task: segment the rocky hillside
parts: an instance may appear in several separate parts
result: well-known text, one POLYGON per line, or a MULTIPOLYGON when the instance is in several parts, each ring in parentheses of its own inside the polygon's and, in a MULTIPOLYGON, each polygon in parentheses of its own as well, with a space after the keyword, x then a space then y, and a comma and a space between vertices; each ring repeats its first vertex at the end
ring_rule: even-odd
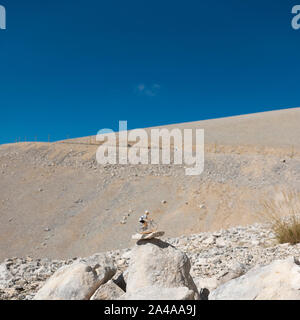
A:
MULTIPOLYGON (((299 134, 300 108, 175 125, 180 128, 205 128, 205 162, 204 172, 199 176, 185 176, 184 165, 98 165, 95 156, 98 145, 93 137, 88 137, 49 143, 32 142, 0 145, 0 261, 15 256, 21 258, 29 256, 34 258, 67 259, 78 256, 88 256, 94 253, 130 247, 132 243, 128 236, 135 231, 138 218, 147 209, 168 237, 178 237, 258 222, 262 222, 260 201, 267 197, 276 198, 281 190, 292 189, 300 191, 300 153, 299 134)), ((134 143, 130 141, 129 148, 135 148, 134 143)), ((174 125, 166 127, 172 129, 174 125)))
MULTIPOLYGON (((276 260, 291 257, 300 258, 299 252, 300 245, 277 244, 273 234, 268 225, 258 224, 240 226, 228 229, 223 229, 213 232, 207 232, 174 238, 163 237, 162 241, 186 254, 190 261, 191 267, 190 274, 199 291, 205 287, 218 298, 216 288, 222 288, 222 284, 228 283, 231 279, 238 278, 255 268, 268 265, 276 260)), ((147 253, 143 251, 139 253, 134 245, 132 248, 111 251, 94 255, 87 258, 75 258, 67 260, 35 259, 29 257, 5 259, 0 266, 0 299, 32 299, 38 291, 55 271, 64 266, 69 265, 82 261, 97 261, 110 260, 108 271, 116 267, 114 279, 120 285, 122 276, 125 283, 128 276, 128 269, 132 268, 133 261, 148 261, 147 254, 158 266, 151 267, 152 273, 154 269, 160 270, 159 263, 152 258, 153 251, 147 253)), ((124 292, 125 287, 111 295, 112 284, 108 283, 109 292, 101 292, 101 299, 108 298, 119 298, 124 292)), ((174 256, 170 256, 174 265, 174 256)), ((272 268, 267 270, 272 275, 272 268)), ((135 269, 134 274, 141 274, 135 269)), ((232 297, 236 300, 240 297, 232 297)), ((251 295, 245 297, 250 299, 251 295)), ((296 277, 293 281, 298 281, 296 277)))
POLYGON ((90 255, 94 252, 125 248, 131 245, 128 235, 135 231, 138 218, 147 208, 169 238, 257 222, 261 222, 260 201, 267 196, 276 197, 277 192, 288 187, 299 191, 300 169, 300 158, 286 150, 286 154, 261 153, 235 153, 217 146, 215 150, 207 150, 205 157, 205 170, 201 176, 186 176, 182 165, 109 165, 105 166, 97 165, 95 158, 96 146, 59 143, 47 144, 26 143, 14 145, 4 145, 0 147, 0 260, 14 256, 23 257, 28 255, 38 258, 46 257, 63 259, 90 255), (115 235, 111 239, 112 229, 115 235))

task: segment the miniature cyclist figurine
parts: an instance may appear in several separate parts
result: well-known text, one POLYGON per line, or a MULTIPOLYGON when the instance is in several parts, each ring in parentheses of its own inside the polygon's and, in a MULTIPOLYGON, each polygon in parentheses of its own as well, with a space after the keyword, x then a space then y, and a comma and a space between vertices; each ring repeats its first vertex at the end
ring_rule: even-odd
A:
POLYGON ((152 229, 156 226, 153 220, 148 217, 149 216, 149 212, 150 211, 146 210, 144 215, 143 215, 139 218, 140 228, 140 233, 144 234, 153 232, 154 230, 152 229))

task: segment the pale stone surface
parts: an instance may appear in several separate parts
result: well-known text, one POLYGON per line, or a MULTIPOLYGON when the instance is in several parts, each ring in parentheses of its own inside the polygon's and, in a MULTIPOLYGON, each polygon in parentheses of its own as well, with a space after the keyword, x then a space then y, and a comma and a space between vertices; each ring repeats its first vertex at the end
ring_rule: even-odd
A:
POLYGON ((210 236, 202 242, 204 243, 202 244, 210 245, 215 244, 215 237, 214 236, 210 236))
POLYGON ((47 281, 43 287, 38 291, 33 300, 88 300, 90 298, 100 285, 108 281, 114 274, 116 270, 106 266, 101 267, 97 264, 94 268, 84 262, 76 262, 69 266, 65 266, 56 271, 47 281))
POLYGON ((0 265, 0 289, 4 289, 8 287, 9 283, 12 281, 13 277, 9 270, 7 268, 5 264, 3 263, 1 264, 0 265))
POLYGON ((245 266, 239 263, 235 263, 231 265, 231 269, 229 272, 225 272, 223 276, 219 278, 215 277, 196 277, 195 276, 194 281, 199 291, 199 292, 204 289, 206 289, 210 292, 214 290, 221 285, 244 274, 245 272, 245 266))
POLYGON ((134 248, 132 250, 128 271, 127 286, 126 293, 132 293, 144 287, 154 286, 162 288, 167 288, 186 287, 194 292, 194 299, 199 299, 199 294, 196 286, 190 274, 191 264, 187 255, 169 244, 158 239, 138 241, 134 248))
POLYGON ((107 266, 110 268, 112 268, 114 267, 113 262, 105 253, 97 253, 88 257, 80 258, 79 257, 79 262, 84 262, 91 266, 93 268, 98 265, 107 266))
POLYGON ((154 232, 147 234, 140 234, 138 233, 132 236, 132 239, 135 240, 143 240, 157 238, 163 236, 165 232, 163 231, 156 231, 158 232, 154 232))
POLYGON ((205 288, 211 291, 215 289, 219 286, 220 283, 217 278, 213 277, 209 278, 205 278, 197 277, 199 278, 194 278, 194 281, 200 293, 200 290, 205 288))
POLYGON ((300 266, 294 262, 294 258, 291 257, 284 260, 277 260, 266 266, 262 267, 258 266, 252 269, 244 275, 238 278, 232 280, 220 286, 209 295, 209 300, 300 300, 300 266))
POLYGON ((127 293, 122 296, 121 296, 119 300, 194 300, 194 291, 187 288, 187 287, 165 288, 158 287, 154 286, 150 286, 148 287, 144 287, 132 293, 127 293))
POLYGON ((105 280, 105 282, 110 279, 114 276, 117 270, 112 259, 108 257, 105 253, 98 253, 91 256, 84 258, 80 258, 79 261, 85 263, 91 267, 95 269, 96 272, 98 277, 105 280))
POLYGON ((121 296, 125 293, 124 292, 113 280, 109 280, 108 282, 100 286, 92 296, 90 299, 91 300, 116 300, 121 296))
POLYGON ((238 263, 234 263, 230 265, 230 270, 218 279, 219 285, 220 285, 227 282, 231 280, 239 277, 245 274, 246 270, 245 265, 238 263))
MULTIPOLYGON (((246 226, 240 226, 216 232, 204 232, 199 234, 189 235, 184 235, 178 238, 170 238, 166 239, 167 242, 187 254, 191 262, 192 268, 190 273, 199 290, 203 287, 198 285, 197 278, 216 278, 218 282, 218 287, 224 280, 224 282, 240 276, 258 265, 267 265, 271 263, 275 260, 284 259, 295 256, 300 258, 300 244, 293 245, 285 244, 279 244, 274 241, 274 235, 268 225, 258 224, 246 226), (205 245, 202 241, 212 235, 216 238, 223 238, 226 242, 226 246, 218 249, 215 244, 205 245), (252 241, 259 241, 261 245, 254 245, 252 241)), ((7 287, 0 290, 0 299, 27 300, 31 300, 37 292, 54 273, 58 269, 65 265, 69 265, 80 258, 61 260, 46 258, 40 259, 31 257, 21 258, 14 257, 5 259, 3 263, 13 278, 6 282, 7 287)), ((131 253, 131 249, 119 249, 106 252, 105 255, 117 263, 118 260, 126 260, 126 263, 118 267, 118 273, 112 279, 126 292, 127 273, 127 268, 130 262, 131 253)), ((95 264, 103 255, 98 254, 91 257, 95 264)), ((202 286, 210 288, 207 284, 202 286)))
POLYGON ((226 241, 225 243, 224 239, 220 238, 217 238, 216 241, 216 246, 220 248, 227 246, 226 245, 226 241))

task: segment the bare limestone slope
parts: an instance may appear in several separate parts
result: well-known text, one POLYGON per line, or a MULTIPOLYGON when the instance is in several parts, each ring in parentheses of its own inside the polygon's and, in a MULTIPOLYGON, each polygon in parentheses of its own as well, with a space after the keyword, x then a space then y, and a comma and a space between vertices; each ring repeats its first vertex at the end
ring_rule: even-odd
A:
POLYGON ((65 259, 77 256, 87 256, 97 252, 130 247, 130 236, 135 230, 138 218, 147 208, 169 238, 206 231, 212 231, 237 225, 243 225, 259 221, 259 201, 267 195, 276 193, 274 186, 279 190, 286 188, 300 189, 300 108, 250 115, 182 124, 177 125, 182 128, 193 128, 197 127, 205 129, 205 169, 202 175, 193 177, 185 175, 183 166, 175 165, 98 165, 95 160, 95 154, 98 146, 93 137, 82 138, 52 143, 19 143, 0 146, 0 261, 12 256, 24 257, 28 256, 65 259))

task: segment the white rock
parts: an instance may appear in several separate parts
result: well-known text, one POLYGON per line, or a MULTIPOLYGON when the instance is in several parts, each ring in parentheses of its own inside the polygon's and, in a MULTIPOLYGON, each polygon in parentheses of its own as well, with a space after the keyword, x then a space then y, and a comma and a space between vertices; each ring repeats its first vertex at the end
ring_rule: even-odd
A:
POLYGON ((108 282, 100 286, 93 295, 90 299, 91 300, 115 300, 122 296, 124 293, 124 292, 116 283, 111 280, 108 281, 108 282))
POLYGON ((197 259, 195 264, 198 265, 207 265, 208 263, 207 259, 203 258, 199 258, 197 259))
POLYGON ((0 289, 3 289, 8 288, 10 282, 12 281, 13 277, 13 276, 8 269, 4 263, 3 263, 1 264, 0 265, 0 289))
POLYGON ((121 259, 117 261, 117 265, 120 266, 122 266, 126 264, 126 260, 125 259, 121 259))
POLYGON ((246 268, 243 264, 237 262, 228 267, 230 267, 230 271, 222 275, 219 279, 219 285, 220 285, 227 282, 231 280, 239 277, 245 274, 246 268))
POLYGON ((164 231, 156 231, 158 232, 154 232, 147 234, 140 234, 138 233, 132 236, 132 239, 135 240, 144 240, 149 239, 147 240, 160 237, 164 235, 164 231))
POLYGON ((221 238, 217 238, 216 241, 216 246, 220 248, 227 246, 226 245, 226 241, 225 240, 221 238))
POLYGON ((284 260, 277 260, 266 266, 258 266, 252 269, 244 275, 238 278, 232 280, 220 286, 210 294, 209 299, 214 300, 300 300, 300 266, 294 262, 294 258, 288 258, 284 260))
POLYGON ((128 292, 122 296, 121 296, 119 300, 194 300, 194 291, 187 288, 188 287, 165 288, 158 287, 154 286, 150 286, 148 287, 144 287, 132 293, 128 292))
POLYGON ((202 242, 202 243, 206 245, 210 245, 215 244, 215 237, 213 236, 211 236, 209 237, 202 242))
POLYGON ((199 298, 198 290, 190 274, 191 264, 190 266, 190 261, 186 254, 177 249, 169 244, 158 239, 153 239, 151 240, 139 241, 136 246, 132 249, 130 263, 128 268, 127 287, 126 293, 132 293, 144 287, 150 287, 154 286, 163 288, 186 287, 194 291, 194 298, 197 299, 199 298))
POLYGON ((128 252, 123 253, 121 257, 124 259, 130 259, 131 253, 131 251, 126 251, 128 252))
POLYGON ((251 243, 253 246, 258 246, 260 243, 260 241, 258 240, 252 240, 251 243))
POLYGON ((102 272, 107 273, 105 272, 112 273, 112 271, 115 275, 116 270, 112 259, 108 257, 105 253, 97 253, 93 255, 88 257, 82 258, 79 259, 79 262, 84 262, 86 263, 93 268, 95 268, 97 272, 101 271, 102 272))
POLYGON ((116 271, 115 269, 111 268, 111 265, 103 265, 102 267, 98 264, 94 267, 93 267, 85 262, 77 262, 63 267, 59 269, 50 277, 42 288, 38 291, 33 300, 88 300, 94 293, 100 285, 110 280, 116 271))

